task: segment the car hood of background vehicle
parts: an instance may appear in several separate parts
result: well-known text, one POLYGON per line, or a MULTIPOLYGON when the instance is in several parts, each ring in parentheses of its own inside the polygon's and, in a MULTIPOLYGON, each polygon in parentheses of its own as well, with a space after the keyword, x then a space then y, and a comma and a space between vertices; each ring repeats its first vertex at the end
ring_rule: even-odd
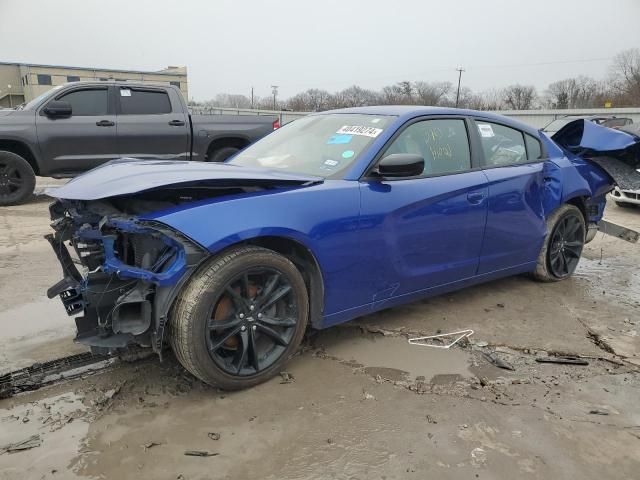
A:
POLYGON ((74 200, 94 200, 137 193, 172 186, 199 186, 206 187, 245 186, 275 186, 298 185, 322 182, 322 178, 318 177, 286 173, 274 170, 246 167, 229 164, 162 160, 140 160, 125 158, 109 162, 73 179, 63 186, 46 190, 46 194, 55 198, 74 200))
POLYGON ((598 125, 589 121, 580 119, 566 125, 550 138, 555 142, 569 152, 595 164, 604 169, 620 188, 624 190, 635 190, 640 189, 640 136, 630 131, 622 131, 598 125))

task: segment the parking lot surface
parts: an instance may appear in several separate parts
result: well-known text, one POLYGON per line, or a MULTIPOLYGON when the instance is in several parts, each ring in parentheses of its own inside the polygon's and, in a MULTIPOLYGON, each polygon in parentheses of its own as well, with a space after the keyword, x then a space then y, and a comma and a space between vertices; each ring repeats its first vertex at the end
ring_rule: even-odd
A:
MULTIPOLYGON (((0 401, 0 479, 51 478, 284 479, 505 478, 636 478, 640 467, 640 337, 640 274, 638 270, 640 246, 600 234, 586 248, 574 278, 555 284, 537 283, 520 275, 371 315, 322 332, 310 332, 301 351, 280 376, 250 390, 227 394, 207 386, 185 373, 168 352, 161 364, 155 356, 131 363, 117 362, 105 370, 0 401), (475 333, 449 350, 408 344, 407 338, 456 331, 471 328, 475 333), (562 355, 581 356, 589 365, 541 363, 537 360, 562 355), (36 436, 33 448, 5 454, 2 447, 36 436)), ((86 351, 72 342, 75 327, 58 300, 47 300, 45 290, 60 278, 60 267, 43 235, 48 232, 48 200, 41 196, 24 205, 0 209, 0 374, 40 362, 86 351)), ((640 229, 640 209, 623 209, 609 202, 605 218, 633 229, 640 229)))

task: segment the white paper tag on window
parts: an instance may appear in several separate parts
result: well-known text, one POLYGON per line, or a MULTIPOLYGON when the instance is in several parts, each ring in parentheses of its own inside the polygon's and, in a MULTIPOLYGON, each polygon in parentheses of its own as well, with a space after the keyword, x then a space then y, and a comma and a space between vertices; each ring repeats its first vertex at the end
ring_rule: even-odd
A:
POLYGON ((376 137, 384 130, 379 128, 364 126, 349 126, 345 125, 339 129, 336 133, 340 134, 359 135, 374 138, 376 137))
POLYGON ((488 124, 478 124, 478 129, 482 137, 494 137, 495 135, 493 131, 492 126, 488 124))
POLYGON ((130 97, 131 95, 131 90, 127 89, 120 89, 120 95, 123 97, 130 97))

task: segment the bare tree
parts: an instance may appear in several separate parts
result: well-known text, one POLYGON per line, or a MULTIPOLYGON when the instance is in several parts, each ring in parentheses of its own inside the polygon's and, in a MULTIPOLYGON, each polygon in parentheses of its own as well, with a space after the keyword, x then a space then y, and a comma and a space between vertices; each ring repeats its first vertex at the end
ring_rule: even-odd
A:
POLYGON ((634 48, 619 53, 614 59, 611 69, 611 85, 619 100, 624 106, 635 106, 640 105, 640 48, 634 48))
POLYGON ((468 92, 463 92, 462 98, 464 107, 476 110, 493 111, 504 109, 505 105, 503 99, 503 93, 499 90, 493 89, 478 93, 468 92))
POLYGON ((503 91, 503 99, 506 107, 513 110, 524 110, 531 109, 537 96, 536 93, 535 87, 531 86, 525 86, 517 84, 506 87, 503 91))
POLYGON ((247 96, 239 94, 218 94, 214 99, 204 103, 205 105, 213 107, 230 108, 251 108, 251 101, 247 96))
POLYGON ((551 108, 559 109, 590 108, 601 106, 600 100, 605 89, 603 83, 586 76, 577 76, 579 77, 570 78, 551 83, 546 92, 546 104, 551 108))
POLYGON ((452 86, 451 82, 435 82, 431 83, 429 82, 419 81, 414 83, 414 89, 417 102, 422 105, 437 106, 445 103, 448 95, 452 92, 452 86))
POLYGON ((375 105, 378 101, 378 96, 376 92, 362 88, 356 85, 354 85, 331 96, 329 102, 330 108, 353 107, 375 105))
POLYGON ((321 111, 329 108, 331 95, 327 91, 319 89, 309 89, 290 98, 286 103, 287 108, 296 111, 321 111))

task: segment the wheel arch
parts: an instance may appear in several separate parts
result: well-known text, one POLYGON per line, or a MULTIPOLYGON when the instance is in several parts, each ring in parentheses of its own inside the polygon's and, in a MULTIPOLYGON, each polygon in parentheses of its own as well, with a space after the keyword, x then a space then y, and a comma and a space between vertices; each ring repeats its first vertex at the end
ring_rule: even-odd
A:
POLYGON ((221 148, 230 147, 241 149, 246 147, 251 143, 249 139, 245 137, 236 135, 237 136, 226 136, 217 138, 210 142, 206 150, 206 159, 208 160, 213 153, 221 148))
POLYGON ((41 173, 37 159, 32 150, 25 142, 7 139, 0 139, 0 151, 7 151, 18 155, 27 161, 37 176, 41 173))
POLYGON ((585 221, 585 225, 588 225, 589 221, 589 217, 587 209, 587 202, 590 197, 586 195, 577 195, 570 198, 566 199, 564 203, 572 205, 578 208, 581 212, 585 221))
POLYGON ((309 295, 310 321, 312 326, 316 328, 321 328, 324 308, 324 282, 321 269, 318 261, 315 255, 306 245, 299 241, 286 236, 261 236, 248 239, 227 248, 236 247, 242 245, 253 245, 269 249, 281 254, 293 262, 303 276, 309 295))

